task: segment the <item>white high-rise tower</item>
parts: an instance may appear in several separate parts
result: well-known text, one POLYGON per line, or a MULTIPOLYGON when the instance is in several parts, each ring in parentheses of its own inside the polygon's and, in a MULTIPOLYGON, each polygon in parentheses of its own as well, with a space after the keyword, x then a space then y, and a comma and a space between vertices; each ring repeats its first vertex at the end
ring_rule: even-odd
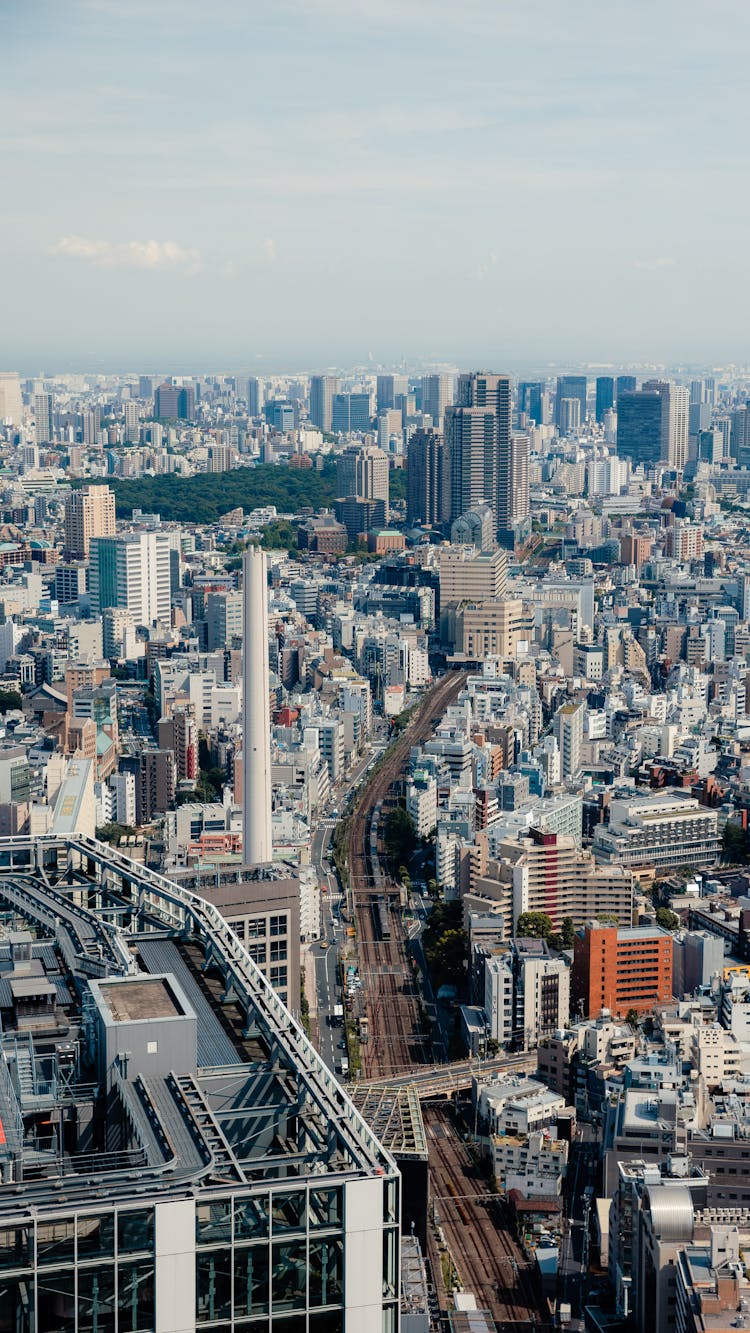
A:
POLYGON ((249 866, 271 863, 272 858, 270 713, 269 704, 268 627, 266 557, 260 547, 251 545, 243 556, 243 610, 244 614, 243 665, 243 863, 249 866))

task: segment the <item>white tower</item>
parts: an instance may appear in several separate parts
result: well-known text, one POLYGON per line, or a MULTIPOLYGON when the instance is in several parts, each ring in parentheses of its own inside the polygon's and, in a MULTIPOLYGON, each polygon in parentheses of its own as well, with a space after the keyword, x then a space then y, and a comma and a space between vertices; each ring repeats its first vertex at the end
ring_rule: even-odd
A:
POLYGON ((244 614, 243 667, 243 863, 252 867, 272 861, 270 713, 269 706, 268 629, 266 555, 259 547, 250 545, 243 557, 243 610, 244 614))

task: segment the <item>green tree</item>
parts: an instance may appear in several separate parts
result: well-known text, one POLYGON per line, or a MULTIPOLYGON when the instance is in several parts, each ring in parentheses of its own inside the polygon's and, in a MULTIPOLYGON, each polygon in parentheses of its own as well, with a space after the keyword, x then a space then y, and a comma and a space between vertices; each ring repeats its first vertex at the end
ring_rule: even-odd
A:
POLYGON ((554 929, 552 920, 547 914, 539 911, 529 911, 521 914, 518 919, 515 932, 517 938, 532 938, 548 940, 554 929))
POLYGON ((397 806, 389 815, 386 821, 384 836, 385 845, 392 862, 399 864, 407 863, 416 845, 416 830, 413 820, 404 806, 397 806))
POLYGON ((626 1022, 628 1026, 630 1026, 633 1031, 637 1031, 639 1024, 639 1013, 634 1009, 632 1008, 628 1010, 626 1017, 626 1022))
POLYGON ((724 826, 722 841, 722 851, 723 859, 734 864, 746 864, 748 860, 748 844, 746 831, 735 820, 728 820, 724 826))
POLYGON ((136 830, 131 826, 115 822, 111 822, 97 827, 95 831, 97 839, 101 841, 116 845, 120 842, 121 838, 126 837, 135 836, 136 830))
POLYGON ((18 709, 22 709, 23 705, 23 700, 22 696, 18 691, 10 689, 0 689, 0 714, 4 714, 10 710, 18 709))
POLYGON ((425 947, 425 954, 434 983, 438 986, 445 985, 454 985, 460 988, 466 976, 468 941, 467 933, 462 929, 453 928, 444 932, 429 948, 425 947))
POLYGON ((662 906, 657 909, 656 914, 656 921, 659 926, 668 931, 674 931, 680 926, 680 920, 679 916, 666 907, 662 906))
POLYGON ((572 917, 568 916, 563 919, 561 931, 562 936, 563 948, 570 949, 574 947, 575 937, 575 929, 572 917))

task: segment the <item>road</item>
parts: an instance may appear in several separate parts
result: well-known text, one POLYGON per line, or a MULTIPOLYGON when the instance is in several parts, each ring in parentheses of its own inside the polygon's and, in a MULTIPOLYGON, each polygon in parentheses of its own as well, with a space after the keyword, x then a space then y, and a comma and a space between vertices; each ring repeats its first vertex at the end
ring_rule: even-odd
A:
POLYGON ((582 1290, 582 1279, 588 1268, 587 1238, 592 1220, 590 1214, 596 1192, 599 1161, 599 1150, 596 1129, 589 1124, 581 1123, 577 1127, 575 1140, 571 1145, 570 1159, 565 1184, 566 1227, 560 1257, 560 1298, 571 1302, 573 1315, 581 1315, 581 1296, 590 1298, 590 1277, 582 1290))

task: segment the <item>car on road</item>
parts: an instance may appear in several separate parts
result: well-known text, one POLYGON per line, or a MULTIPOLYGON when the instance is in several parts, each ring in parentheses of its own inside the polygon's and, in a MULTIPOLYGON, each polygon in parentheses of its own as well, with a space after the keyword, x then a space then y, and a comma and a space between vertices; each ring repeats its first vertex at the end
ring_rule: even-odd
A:
POLYGON ((338 1049, 342 1050, 346 1050, 347 1046, 345 1039, 341 1039, 338 1043, 338 1049))

